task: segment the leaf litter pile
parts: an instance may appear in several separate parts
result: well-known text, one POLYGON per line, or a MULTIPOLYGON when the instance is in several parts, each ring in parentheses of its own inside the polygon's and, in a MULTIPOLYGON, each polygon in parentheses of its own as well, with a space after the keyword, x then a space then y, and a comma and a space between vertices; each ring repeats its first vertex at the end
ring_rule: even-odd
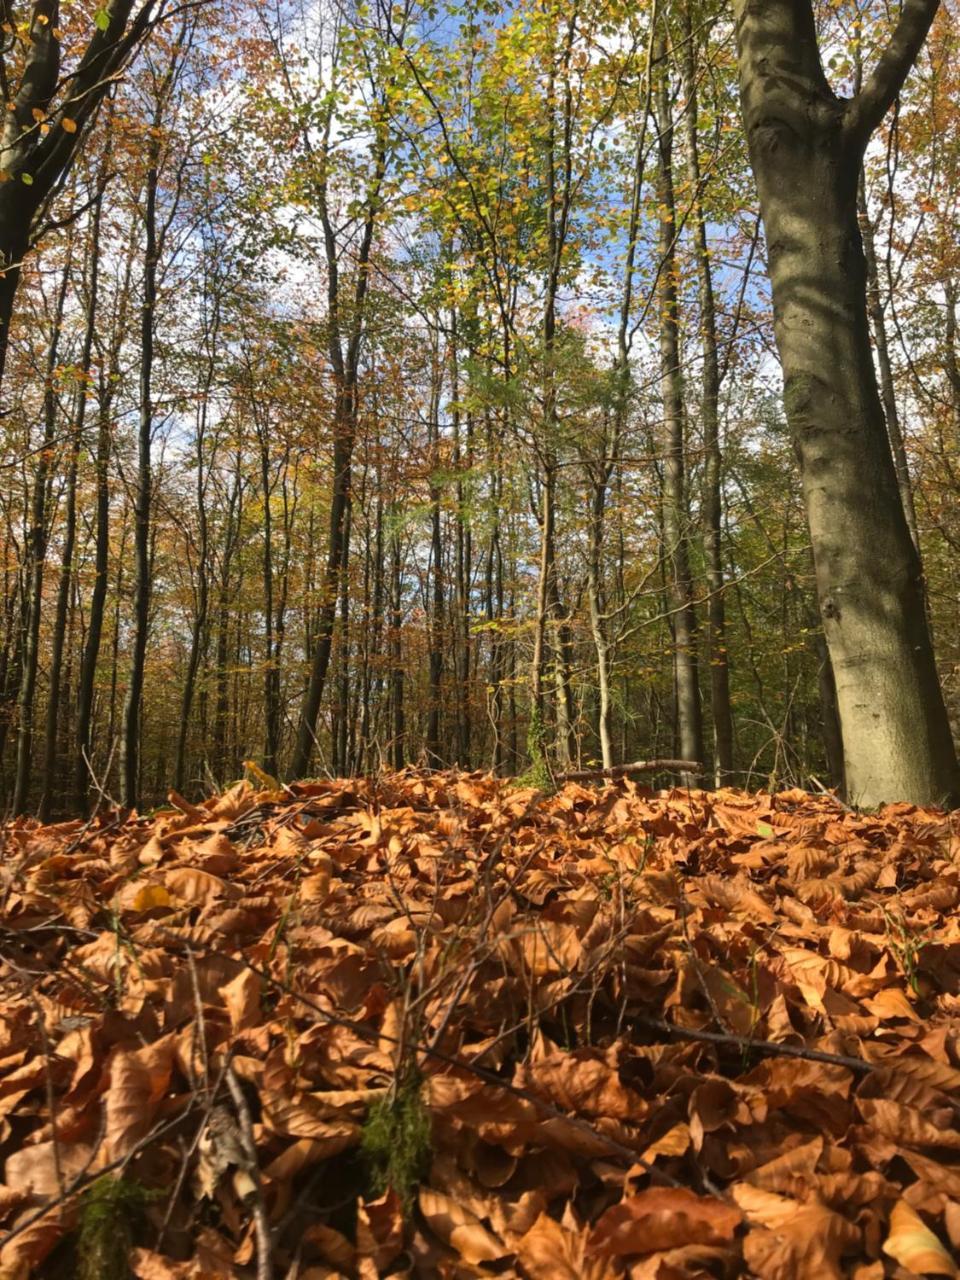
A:
POLYGON ((861 816, 823 795, 646 790, 627 780, 595 790, 571 784, 551 797, 480 774, 405 774, 375 780, 308 783, 274 792, 243 783, 197 807, 173 795, 169 811, 40 827, 24 820, 4 827, 0 881, 0 1276, 188 1278, 223 1277, 521 1276, 536 1280, 758 1276, 777 1280, 960 1275, 960 835, 947 814, 900 805, 861 816))

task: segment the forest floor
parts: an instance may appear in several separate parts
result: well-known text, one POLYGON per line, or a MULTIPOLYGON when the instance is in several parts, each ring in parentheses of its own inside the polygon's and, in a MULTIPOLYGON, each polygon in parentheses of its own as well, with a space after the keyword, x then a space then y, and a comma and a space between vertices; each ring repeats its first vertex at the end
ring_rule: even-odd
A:
POLYGON ((484 775, 406 773, 374 780, 319 782, 262 792, 245 782, 197 807, 173 795, 170 808, 141 819, 111 815, 45 827, 23 820, 4 827, 0 889, 0 1276, 170 1277, 519 1276, 540 1280, 759 1276, 779 1280, 960 1275, 960 825, 948 815, 899 804, 862 816, 826 796, 646 790, 629 782, 542 795, 484 775))

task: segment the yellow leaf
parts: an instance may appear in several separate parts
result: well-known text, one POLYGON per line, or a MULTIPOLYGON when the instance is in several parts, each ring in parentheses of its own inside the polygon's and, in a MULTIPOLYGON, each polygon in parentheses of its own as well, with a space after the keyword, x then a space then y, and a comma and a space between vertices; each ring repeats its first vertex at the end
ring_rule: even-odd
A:
POLYGON ((138 891, 131 905, 131 910, 139 912, 146 911, 160 907, 169 907, 174 904, 170 894, 164 886, 155 884, 145 886, 138 891))
POLYGON ((61 121, 62 128, 67 132, 71 134, 76 133, 78 127, 76 121, 65 116, 61 121))

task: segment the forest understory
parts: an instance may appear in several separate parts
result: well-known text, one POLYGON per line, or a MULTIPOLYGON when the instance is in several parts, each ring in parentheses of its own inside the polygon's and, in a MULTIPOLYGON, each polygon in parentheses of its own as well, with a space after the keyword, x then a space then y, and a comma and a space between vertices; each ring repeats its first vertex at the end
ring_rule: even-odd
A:
POLYGON ((0 1193, 2 1277, 230 1277, 521 1276, 535 1280, 754 1276, 777 1280, 957 1275, 960 1244, 960 927, 960 835, 954 815, 901 803, 859 813, 826 794, 648 789, 628 779, 593 788, 569 783, 551 795, 482 773, 406 771, 373 779, 311 782, 263 791, 244 781, 196 806, 171 793, 170 806, 143 818, 117 810, 46 827, 26 818, 4 825, 0 899, 0 1193))

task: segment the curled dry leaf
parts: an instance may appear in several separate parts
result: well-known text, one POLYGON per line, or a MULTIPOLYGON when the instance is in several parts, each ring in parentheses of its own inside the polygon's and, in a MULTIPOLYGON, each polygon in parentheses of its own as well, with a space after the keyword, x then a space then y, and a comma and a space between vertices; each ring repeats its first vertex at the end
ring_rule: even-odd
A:
POLYGON ((956 1277, 958 1273, 957 1265, 941 1241, 926 1225, 910 1205, 901 1200, 894 1207, 891 1215, 889 1233, 883 1244, 883 1251, 913 1274, 956 1277))

